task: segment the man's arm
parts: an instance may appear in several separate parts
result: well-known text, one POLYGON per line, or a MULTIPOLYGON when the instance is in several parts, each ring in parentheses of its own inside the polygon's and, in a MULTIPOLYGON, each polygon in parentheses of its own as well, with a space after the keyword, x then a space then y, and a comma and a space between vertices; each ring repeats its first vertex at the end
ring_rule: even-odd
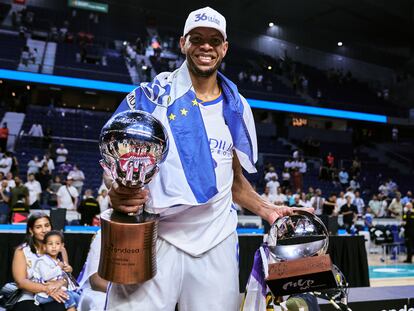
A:
POLYGON ((294 209, 284 206, 279 207, 271 203, 264 200, 253 188, 248 181, 243 175, 242 168, 238 159, 236 153, 234 153, 233 161, 233 165, 234 177, 232 189, 233 201, 243 207, 247 209, 266 220, 269 224, 273 224, 279 217, 290 215, 294 209))

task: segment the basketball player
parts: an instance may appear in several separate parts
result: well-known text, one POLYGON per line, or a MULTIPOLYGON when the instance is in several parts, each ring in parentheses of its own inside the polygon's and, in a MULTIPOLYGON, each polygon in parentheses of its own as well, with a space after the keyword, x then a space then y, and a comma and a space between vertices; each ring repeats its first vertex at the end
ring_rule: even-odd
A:
POLYGON ((177 304, 180 311, 201 310, 239 310, 237 214, 232 202, 237 203, 272 223, 279 217, 290 214, 292 210, 286 207, 277 207, 261 198, 253 189, 242 173, 242 166, 249 174, 256 171, 254 165, 257 159, 257 144, 253 116, 247 101, 239 94, 235 85, 217 71, 228 49, 225 18, 209 6, 189 13, 180 42, 181 52, 186 56, 186 60, 181 67, 172 73, 161 73, 150 83, 143 83, 125 98, 115 113, 131 109, 147 111, 163 123, 169 135, 170 145, 166 160, 161 164, 159 173, 147 186, 145 190, 134 190, 123 187, 105 176, 113 208, 125 213, 135 212, 144 205, 147 211, 160 214, 157 247, 157 273, 154 278, 141 284, 133 285, 110 284, 107 299, 106 310, 174 310, 177 304))

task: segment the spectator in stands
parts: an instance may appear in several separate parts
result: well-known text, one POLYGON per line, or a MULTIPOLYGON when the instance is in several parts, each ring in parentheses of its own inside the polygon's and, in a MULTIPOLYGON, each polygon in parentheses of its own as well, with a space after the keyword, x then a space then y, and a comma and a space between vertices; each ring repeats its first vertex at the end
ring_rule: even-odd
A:
POLYGON ((291 184, 290 182, 291 176, 288 168, 284 168, 283 172, 282 173, 282 186, 285 190, 286 189, 290 188, 291 184))
POLYGON ((328 155, 326 157, 326 161, 328 168, 333 168, 335 163, 335 159, 332 153, 330 152, 328 152, 328 155))
POLYGON ((403 262, 408 263, 412 263, 412 258, 414 246, 414 217, 413 204, 410 202, 405 205, 406 210, 403 216, 404 226, 405 232, 404 230, 405 240, 405 245, 407 249, 407 257, 405 261, 403 262))
POLYGON ((109 190, 106 186, 104 180, 104 178, 102 178, 102 182, 98 190, 98 193, 101 193, 103 189, 104 190, 109 191, 109 190))
POLYGON ((351 228, 354 224, 356 220, 358 212, 356 206, 352 204, 352 197, 348 195, 346 195, 347 203, 344 205, 340 207, 340 212, 343 216, 343 221, 345 228, 349 234, 351 228))
POLYGON ((48 196, 48 206, 51 207, 55 207, 58 205, 57 194, 57 193, 62 185, 61 180, 59 176, 55 176, 49 187, 47 188, 48 196))
POLYGON ((11 170, 13 162, 10 152, 5 152, 1 160, 0 161, 0 172, 1 172, 5 175, 12 171, 11 170))
POLYGON ((323 201, 322 214, 323 215, 331 216, 338 212, 338 207, 336 201, 336 194, 332 193, 331 193, 327 200, 323 201))
POLYGON ((342 189, 346 189, 348 186, 349 180, 349 176, 346 170, 342 167, 338 175, 339 181, 341 185, 342 189))
POLYGON ((383 196, 388 197, 389 191, 388 187, 387 187, 385 182, 381 183, 378 189, 378 190, 383 196))
POLYGON ((320 102, 322 99, 322 91, 318 88, 316 92, 316 97, 318 102, 320 102))
POLYGON ((35 48, 29 52, 30 61, 34 64, 37 64, 38 62, 38 52, 37 48, 35 48))
POLYGON ((381 208, 384 212, 384 215, 382 216, 387 217, 388 215, 388 204, 387 197, 385 196, 381 193, 379 193, 378 196, 378 200, 379 200, 381 204, 381 208))
POLYGON ((0 146, 1 150, 3 153, 7 151, 7 143, 9 134, 9 130, 5 121, 0 129, 0 146))
POLYGON ((86 225, 88 226, 92 226, 94 218, 101 213, 100 208, 98 201, 94 198, 92 189, 86 189, 84 197, 82 201, 81 201, 79 206, 77 210, 80 213, 81 217, 80 224, 84 226, 86 225))
POLYGON ((33 159, 32 159, 28 162, 27 167, 28 167, 27 174, 34 174, 38 173, 41 166, 41 162, 39 160, 38 156, 34 156, 33 159))
POLYGON ((391 203, 389 204, 388 209, 389 216, 393 217, 394 218, 401 219, 401 218, 403 211, 403 206, 401 200, 401 194, 402 193, 398 192, 396 193, 396 197, 392 199, 391 203))
POLYGON ((361 169, 361 161, 357 158, 359 157, 355 157, 352 162, 351 169, 351 174, 354 176, 359 176, 361 169))
POLYGON ((276 195, 274 197, 274 203, 277 205, 283 205, 287 203, 288 201, 287 196, 282 192, 282 188, 278 186, 276 195))
POLYGON ((288 169, 289 173, 293 165, 293 162, 291 158, 288 158, 284 163, 284 169, 288 169))
MULTIPOLYGON (((34 271, 33 268, 44 253, 43 240, 46 233, 52 230, 50 220, 48 216, 42 213, 35 213, 28 218, 25 242, 16 248, 13 259, 12 266, 13 277, 18 287, 23 290, 23 295, 13 309, 15 311, 61 311, 65 310, 63 302, 69 297, 62 288, 62 286, 67 286, 67 281, 64 279, 49 282, 48 284, 44 284, 34 281, 33 275, 34 271), (40 292, 45 292, 52 297, 55 301, 44 305, 41 308, 35 304, 34 295, 40 292)), ((67 254, 65 248, 62 251, 63 262, 68 263, 67 254)), ((73 269, 67 264, 65 270, 69 272, 73 269)))
POLYGON ((270 181, 266 183, 266 187, 270 188, 269 189, 269 193, 273 196, 276 195, 277 191, 277 188, 281 186, 280 185, 278 181, 276 180, 276 176, 273 176, 270 180, 270 181))
POLYGON ((348 187, 346 192, 345 193, 345 199, 348 196, 352 197, 351 198, 351 202, 353 202, 355 198, 355 194, 353 189, 349 187, 348 187))
POLYGON ((393 126, 392 133, 392 138, 393 142, 398 142, 398 136, 399 132, 398 128, 394 127, 393 126))
POLYGON ((104 310, 106 297, 106 292, 109 282, 101 278, 98 274, 98 268, 100 259, 101 241, 101 231, 99 230, 96 234, 91 243, 89 252, 84 266, 82 270, 83 272, 81 279, 79 281, 79 286, 81 289, 81 296, 79 304, 79 311, 95 311, 104 310))
POLYGON ((11 195, 10 206, 12 210, 18 205, 23 206, 27 209, 29 208, 29 191, 26 186, 22 183, 22 181, 19 176, 15 176, 14 179, 15 183, 15 187, 11 189, 11 195))
POLYGON ((322 196, 322 192, 320 188, 316 189, 314 196, 311 198, 310 203, 312 207, 313 207, 315 211, 315 215, 319 216, 320 215, 322 214, 323 210, 323 205, 325 200, 322 196))
POLYGON ((360 197, 360 193, 359 191, 355 191, 355 197, 352 203, 356 206, 358 211, 358 215, 364 215, 365 213, 365 203, 363 199, 363 198, 360 197))
POLYGON ((29 129, 28 135, 34 137, 42 137, 44 136, 43 131, 42 125, 39 123, 33 123, 30 130, 29 129))
POLYGON ((55 168, 54 162, 51 158, 49 154, 45 154, 43 159, 41 161, 41 165, 42 167, 45 163, 46 164, 50 173, 54 173, 53 172, 55 168))
POLYGON ((66 185, 62 185, 59 189, 57 193, 58 208, 64 208, 68 210, 76 210, 76 208, 78 201, 79 194, 75 187, 72 186, 73 180, 72 178, 68 176, 66 180, 66 185))
POLYGON ((291 206, 294 204, 295 204, 295 197, 298 196, 300 200, 301 190, 302 189, 297 189, 295 193, 290 196, 289 195, 288 201, 288 205, 291 206))
POLYGON ((99 204, 100 210, 102 212, 110 208, 111 202, 110 203, 110 198, 108 194, 108 190, 106 189, 102 189, 102 190, 99 195, 98 194, 97 200, 99 204))
POLYGON ((360 184, 357 180, 357 177, 355 176, 353 176, 350 182, 350 188, 354 190, 353 191, 361 190, 360 189, 360 184))
MULTIPOLYGON (((8 190, 9 192, 12 188, 16 187, 16 184, 12 173, 10 172, 6 174, 6 179, 8 183, 8 190)), ((4 174, 2 173, 0 171, 0 174, 3 174, 4 177, 4 174)))
POLYGON ((314 189, 313 187, 309 187, 308 190, 308 192, 306 194, 306 201, 309 201, 309 203, 311 199, 314 195, 314 189))
POLYGON ((374 194, 368 204, 368 212, 374 215, 374 217, 378 217, 376 218, 382 217, 385 215, 384 211, 382 208, 382 203, 378 200, 378 196, 375 194, 374 194))
POLYGON ((12 163, 10 171, 11 172, 15 175, 19 175, 19 163, 17 158, 15 154, 11 153, 10 154, 10 155, 12 159, 12 163))
POLYGON ((244 71, 240 71, 242 72, 239 72, 238 76, 239 82, 244 83, 242 82, 246 82, 247 76, 247 75, 244 71))
POLYGON ((26 46, 28 45, 24 46, 21 54, 21 62, 24 66, 28 66, 30 59, 30 50, 28 46, 26 46))
POLYGON ((292 186, 294 191, 297 191, 298 189, 302 189, 303 184, 302 183, 302 176, 299 171, 298 168, 294 167, 296 168, 292 168, 291 172, 292 186))
POLYGON ((294 161, 295 161, 299 160, 299 156, 300 156, 298 148, 297 150, 296 148, 293 152, 292 157, 294 161))
POLYGON ((300 166, 300 162, 299 159, 292 159, 291 165, 292 167, 291 166, 292 171, 293 169, 297 169, 298 170, 300 166))
POLYGON ((302 192, 300 197, 301 199, 301 201, 304 207, 309 208, 311 208, 310 199, 308 199, 307 194, 304 192, 302 192))
MULTIPOLYGON (((268 202, 273 203, 275 202, 275 196, 271 194, 270 193, 270 189, 267 185, 264 190, 264 193, 260 196, 268 202)), ((279 186, 278 190, 280 188, 279 186)))
POLYGON ((299 162, 299 171, 302 175, 305 174, 306 174, 307 170, 307 164, 304 159, 303 157, 302 157, 299 162))
POLYGON ((339 198, 338 196, 336 202, 338 206, 339 209, 342 205, 346 204, 347 200, 346 200, 344 191, 340 191, 339 196, 339 198))
POLYGON ((2 180, 0 186, 0 224, 5 224, 9 223, 10 210, 9 203, 10 202, 11 194, 7 189, 8 188, 8 184, 6 180, 2 180))
POLYGON ((49 186, 52 176, 49 171, 47 165, 43 165, 39 173, 35 174, 35 177, 37 181, 39 181, 42 191, 41 208, 47 208, 49 199, 49 194, 47 190, 49 186))
POLYGON ((71 171, 73 167, 66 159, 65 162, 64 162, 60 164, 58 169, 58 173, 63 176, 66 177, 70 171, 71 171))
POLYGON ((298 208, 305 207, 304 204, 305 203, 301 201, 301 197, 300 194, 296 194, 293 196, 293 200, 292 204, 289 205, 292 207, 296 207, 298 208))
POLYGON ((56 164, 60 165, 62 163, 66 161, 67 157, 69 152, 68 151, 65 147, 63 143, 62 142, 58 148, 57 148, 55 152, 56 154, 56 164))
POLYGON ((73 179, 73 187, 75 187, 78 193, 81 194, 84 183, 85 177, 83 171, 79 169, 77 165, 76 164, 72 167, 74 168, 69 172, 68 177, 73 179))
POLYGON ((412 193, 413 192, 409 190, 409 192, 408 190, 406 196, 401 199, 401 202, 403 205, 404 206, 408 203, 413 201, 412 193))
POLYGON ((394 196, 394 193, 395 195, 398 189, 398 185, 391 179, 393 178, 389 178, 386 184, 385 185, 387 188, 388 192, 388 196, 394 196))
POLYGON ((265 182, 267 182, 271 180, 274 175, 276 178, 277 181, 278 179, 278 174, 276 172, 274 167, 272 166, 270 166, 269 169, 270 170, 266 173, 264 178, 265 182))
POLYGON ((39 209, 40 207, 40 196, 42 192, 41 186, 39 182, 35 179, 35 175, 33 174, 29 174, 27 178, 28 178, 27 182, 25 183, 25 187, 28 189, 29 193, 29 208, 32 209, 39 209))

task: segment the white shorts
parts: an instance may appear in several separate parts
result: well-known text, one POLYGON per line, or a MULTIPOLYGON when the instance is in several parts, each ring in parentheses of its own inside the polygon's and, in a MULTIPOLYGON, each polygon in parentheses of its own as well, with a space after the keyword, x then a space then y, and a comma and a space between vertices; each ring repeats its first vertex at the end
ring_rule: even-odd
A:
POLYGON ((86 288, 82 290, 82 292, 78 306, 77 310, 80 311, 100 311, 104 310, 106 295, 104 292, 97 291, 93 290, 90 288, 86 288))
POLYGON ((198 257, 191 256, 162 239, 157 240, 157 274, 152 280, 136 285, 126 285, 112 284, 109 288, 106 305, 106 310, 151 311, 174 311, 177 303, 180 311, 208 310, 215 311, 235 311, 239 309, 239 295, 238 240, 237 233, 233 233, 222 242, 212 249, 198 257))

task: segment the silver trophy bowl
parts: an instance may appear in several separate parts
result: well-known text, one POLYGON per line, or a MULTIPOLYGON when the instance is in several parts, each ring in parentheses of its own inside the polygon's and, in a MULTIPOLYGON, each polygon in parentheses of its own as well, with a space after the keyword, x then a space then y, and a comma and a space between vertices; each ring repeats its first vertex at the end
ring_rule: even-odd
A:
POLYGON ((113 179, 127 187, 142 187, 152 179, 158 170, 158 165, 164 161, 168 151, 168 137, 167 132, 163 125, 155 118, 150 114, 143 111, 135 111, 129 110, 115 115, 105 124, 101 131, 99 142, 100 153, 102 157, 101 164, 105 171, 112 176, 113 179))
POLYGON ((308 212, 300 210, 295 210, 294 214, 280 218, 271 227, 267 240, 272 261, 276 262, 293 260, 306 257, 325 254, 327 250, 329 241, 329 235, 325 226, 318 217, 308 212))

